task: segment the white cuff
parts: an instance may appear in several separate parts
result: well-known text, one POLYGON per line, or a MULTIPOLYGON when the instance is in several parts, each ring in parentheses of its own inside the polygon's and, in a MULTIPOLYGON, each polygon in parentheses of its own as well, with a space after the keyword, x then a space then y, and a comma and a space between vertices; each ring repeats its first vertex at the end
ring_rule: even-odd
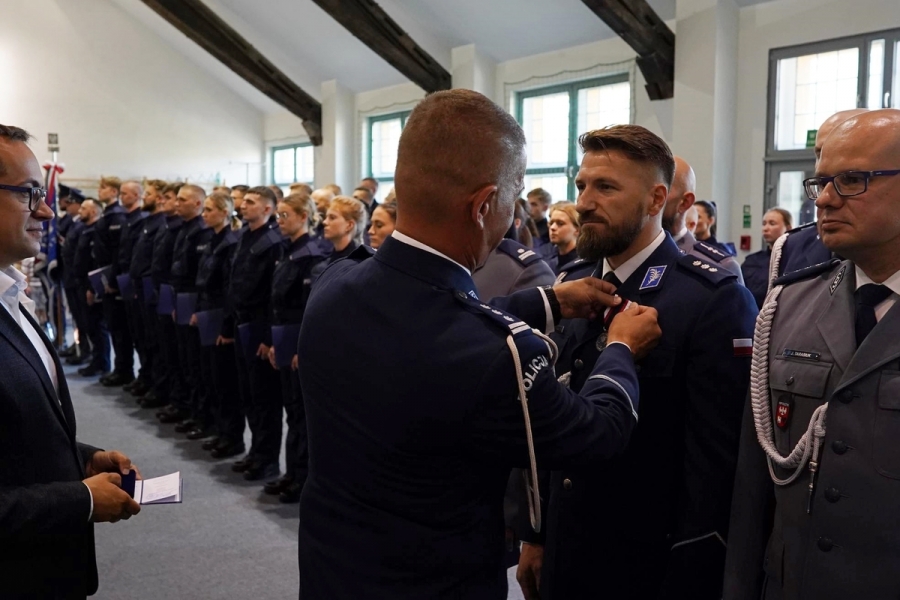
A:
POLYGON ((621 341, 614 341, 608 343, 607 346, 615 344, 620 344, 626 347, 632 355, 634 357, 634 353, 631 347, 627 344, 621 341))
POLYGON ((94 505, 92 493, 89 486, 88 487, 86 483, 84 485, 88 490, 91 503, 90 504, 90 510, 87 521, 90 522, 92 518, 94 505))
POLYGON ((555 331, 555 326, 553 318, 552 311, 545 289, 539 287, 538 289, 542 297, 544 304, 546 316, 546 327, 544 331, 545 334, 549 334, 555 331))

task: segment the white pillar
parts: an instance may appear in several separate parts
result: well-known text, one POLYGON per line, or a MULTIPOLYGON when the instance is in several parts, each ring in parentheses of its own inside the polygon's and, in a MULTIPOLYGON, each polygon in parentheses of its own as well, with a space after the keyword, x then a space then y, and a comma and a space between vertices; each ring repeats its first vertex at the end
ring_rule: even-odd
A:
POLYGON ((496 72, 496 63, 489 58, 478 52, 474 43, 451 49, 451 66, 452 84, 454 88, 470 89, 481 93, 494 100, 496 72))
POLYGON ((322 119, 322 133, 323 143, 315 151, 315 169, 316 185, 321 186, 331 183, 337 183, 346 192, 354 188, 360 175, 354 172, 355 164, 355 103, 354 95, 335 80, 330 80, 322 83, 321 89, 322 119))
POLYGON ((697 175, 697 199, 715 200, 718 210, 718 239, 738 242, 732 232, 731 214, 734 207, 744 204, 743 198, 732 198, 737 92, 739 9, 733 0, 677 0, 675 79, 672 150, 692 165, 697 175))

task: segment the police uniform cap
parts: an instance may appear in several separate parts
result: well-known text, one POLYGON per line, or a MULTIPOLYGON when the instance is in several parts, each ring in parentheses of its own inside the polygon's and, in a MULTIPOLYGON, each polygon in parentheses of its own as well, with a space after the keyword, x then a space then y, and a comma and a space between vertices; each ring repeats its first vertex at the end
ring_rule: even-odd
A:
POLYGON ((67 198, 69 202, 79 203, 83 202, 85 199, 83 192, 78 188, 67 186, 63 184, 59 184, 59 199, 67 198))

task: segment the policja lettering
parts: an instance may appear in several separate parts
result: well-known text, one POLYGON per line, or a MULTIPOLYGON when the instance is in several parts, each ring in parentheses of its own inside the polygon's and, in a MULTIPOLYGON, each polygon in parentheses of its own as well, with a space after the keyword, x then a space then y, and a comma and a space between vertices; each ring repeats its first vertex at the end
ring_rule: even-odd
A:
POLYGON ((534 381, 540 371, 549 365, 549 361, 545 356, 541 355, 533 359, 530 363, 528 372, 523 374, 524 382, 524 388, 526 391, 530 391, 534 381))

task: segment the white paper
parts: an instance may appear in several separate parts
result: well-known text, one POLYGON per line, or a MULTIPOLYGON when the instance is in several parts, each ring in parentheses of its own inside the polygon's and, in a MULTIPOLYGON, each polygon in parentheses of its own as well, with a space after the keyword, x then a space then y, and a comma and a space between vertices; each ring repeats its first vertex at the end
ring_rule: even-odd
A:
POLYGON ((140 481, 137 481, 135 487, 135 497, 141 505, 149 504, 176 503, 181 503, 181 493, 182 481, 180 472, 176 472, 169 475, 140 481))

